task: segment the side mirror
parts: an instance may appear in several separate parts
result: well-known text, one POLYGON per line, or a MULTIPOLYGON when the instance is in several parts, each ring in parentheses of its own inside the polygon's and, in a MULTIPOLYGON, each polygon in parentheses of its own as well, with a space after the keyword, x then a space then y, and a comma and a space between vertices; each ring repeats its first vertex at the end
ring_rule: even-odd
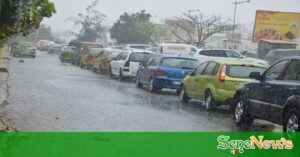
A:
POLYGON ((251 74, 250 72, 249 78, 256 79, 257 80, 261 80, 262 78, 260 72, 252 72, 251 74))
POLYGON ((189 74, 191 76, 195 76, 195 71, 194 71, 189 74))

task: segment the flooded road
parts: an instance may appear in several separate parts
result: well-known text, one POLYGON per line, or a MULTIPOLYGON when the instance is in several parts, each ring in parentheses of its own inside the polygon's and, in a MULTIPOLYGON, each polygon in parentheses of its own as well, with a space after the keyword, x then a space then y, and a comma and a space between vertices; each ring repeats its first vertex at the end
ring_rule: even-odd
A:
MULTIPOLYGON (((173 91, 164 91, 160 94, 154 94, 150 93, 145 89, 136 88, 133 81, 129 81, 121 82, 111 78, 107 75, 102 75, 65 63, 61 63, 57 55, 49 54, 39 51, 36 59, 26 58, 24 63, 20 63, 18 58, 12 58, 9 83, 10 91, 8 110, 7 114, 19 131, 240 131, 233 122, 232 114, 228 110, 222 109, 218 109, 212 112, 207 112, 200 102, 192 102, 188 104, 180 104, 178 97, 173 91)), ((273 130, 275 126, 271 124, 257 121, 251 130, 273 130)))

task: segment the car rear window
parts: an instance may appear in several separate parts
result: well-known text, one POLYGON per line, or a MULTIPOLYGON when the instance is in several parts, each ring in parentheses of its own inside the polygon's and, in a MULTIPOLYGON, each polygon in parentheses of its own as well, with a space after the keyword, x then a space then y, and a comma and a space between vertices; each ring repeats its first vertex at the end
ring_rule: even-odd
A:
POLYGON ((171 67, 176 68, 180 68, 195 69, 198 65, 198 61, 194 59, 182 58, 164 58, 162 61, 161 66, 171 67))
POLYGON ((231 77, 240 78, 249 78, 250 73, 255 72, 260 72, 262 74, 265 69, 266 68, 251 66, 227 66, 226 71, 226 75, 231 77))
POLYGON ((131 53, 129 60, 132 62, 146 62, 151 58, 155 55, 154 54, 148 53, 137 53, 133 52, 135 53, 131 53))

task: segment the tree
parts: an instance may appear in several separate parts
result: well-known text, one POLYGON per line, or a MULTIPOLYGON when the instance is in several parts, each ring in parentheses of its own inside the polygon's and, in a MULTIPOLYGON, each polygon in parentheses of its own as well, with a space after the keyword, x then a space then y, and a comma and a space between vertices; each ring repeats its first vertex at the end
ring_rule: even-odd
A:
POLYGON ((204 44, 205 40, 206 40, 211 36, 214 34, 232 30, 235 26, 231 25, 229 19, 225 20, 224 21, 222 16, 213 15, 207 16, 206 16, 201 13, 197 14, 193 14, 195 15, 187 14, 183 14, 183 16, 176 19, 176 22, 172 22, 171 26, 173 26, 172 33, 180 40, 186 43, 190 44, 195 42, 195 37, 196 39, 196 44, 199 46, 204 44), (182 32, 182 31, 186 33, 186 38, 179 33, 182 32))
POLYGON ((71 21, 73 22, 75 27, 78 26, 80 26, 81 27, 80 32, 78 36, 78 40, 86 41, 90 41, 94 42, 99 38, 103 38, 103 36, 102 36, 106 29, 105 28, 102 24, 104 21, 106 17, 107 16, 103 14, 95 9, 95 8, 98 4, 98 0, 96 0, 86 8, 86 12, 85 14, 81 13, 78 13, 76 17, 72 17, 67 19, 67 21, 71 21))
POLYGON ((44 17, 50 17, 56 12, 55 7, 53 3, 48 1, 49 0, 0 0, 0 41, 2 43, 6 41, 12 36, 16 34, 21 33, 24 35, 28 35, 32 30, 33 29, 37 29, 39 26, 44 17))
POLYGON ((155 24, 153 24, 150 20, 151 16, 150 14, 145 12, 145 10, 141 10, 143 11, 129 15, 126 11, 123 15, 121 15, 119 19, 113 26, 110 30, 111 37, 117 40, 117 42, 121 44, 132 43, 143 43, 147 44, 151 42, 152 40, 152 35, 154 34, 155 30, 155 24))

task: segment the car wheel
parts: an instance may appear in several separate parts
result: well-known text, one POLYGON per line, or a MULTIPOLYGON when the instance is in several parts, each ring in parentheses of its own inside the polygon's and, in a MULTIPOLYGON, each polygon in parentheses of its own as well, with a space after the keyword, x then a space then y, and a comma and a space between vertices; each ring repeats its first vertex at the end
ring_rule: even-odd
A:
POLYGON ((212 95, 210 91, 206 91, 205 94, 205 101, 204 102, 206 110, 210 111, 211 110, 215 107, 214 106, 213 100, 214 102, 212 95))
POLYGON ((149 82, 149 90, 151 93, 155 93, 159 91, 161 89, 156 88, 154 84, 154 80, 151 78, 149 82))
POLYGON ((122 73, 122 70, 120 68, 119 73, 119 79, 120 81, 124 81, 124 77, 122 73))
POLYGON ((290 109, 285 115, 286 115, 284 118, 283 131, 286 132, 299 132, 300 130, 299 126, 300 124, 300 111, 298 109, 292 108, 294 109, 290 109))
POLYGON ((180 101, 184 103, 188 103, 190 99, 186 93, 184 86, 183 85, 180 89, 180 92, 179 97, 180 101))
POLYGON ((142 88, 143 85, 140 81, 140 77, 137 73, 136 82, 136 87, 141 88, 142 88))
POLYGON ((245 127, 245 128, 251 125, 254 120, 254 118, 250 116, 247 112, 246 107, 246 102, 244 97, 243 96, 239 96, 236 100, 235 102, 236 102, 234 106, 233 112, 234 114, 234 121, 237 125, 241 127, 245 127))
POLYGON ((99 71, 102 75, 104 73, 103 69, 101 65, 99 65, 99 71))
POLYGON ((113 68, 109 67, 109 76, 112 78, 114 78, 113 71, 112 73, 112 69, 113 68))

